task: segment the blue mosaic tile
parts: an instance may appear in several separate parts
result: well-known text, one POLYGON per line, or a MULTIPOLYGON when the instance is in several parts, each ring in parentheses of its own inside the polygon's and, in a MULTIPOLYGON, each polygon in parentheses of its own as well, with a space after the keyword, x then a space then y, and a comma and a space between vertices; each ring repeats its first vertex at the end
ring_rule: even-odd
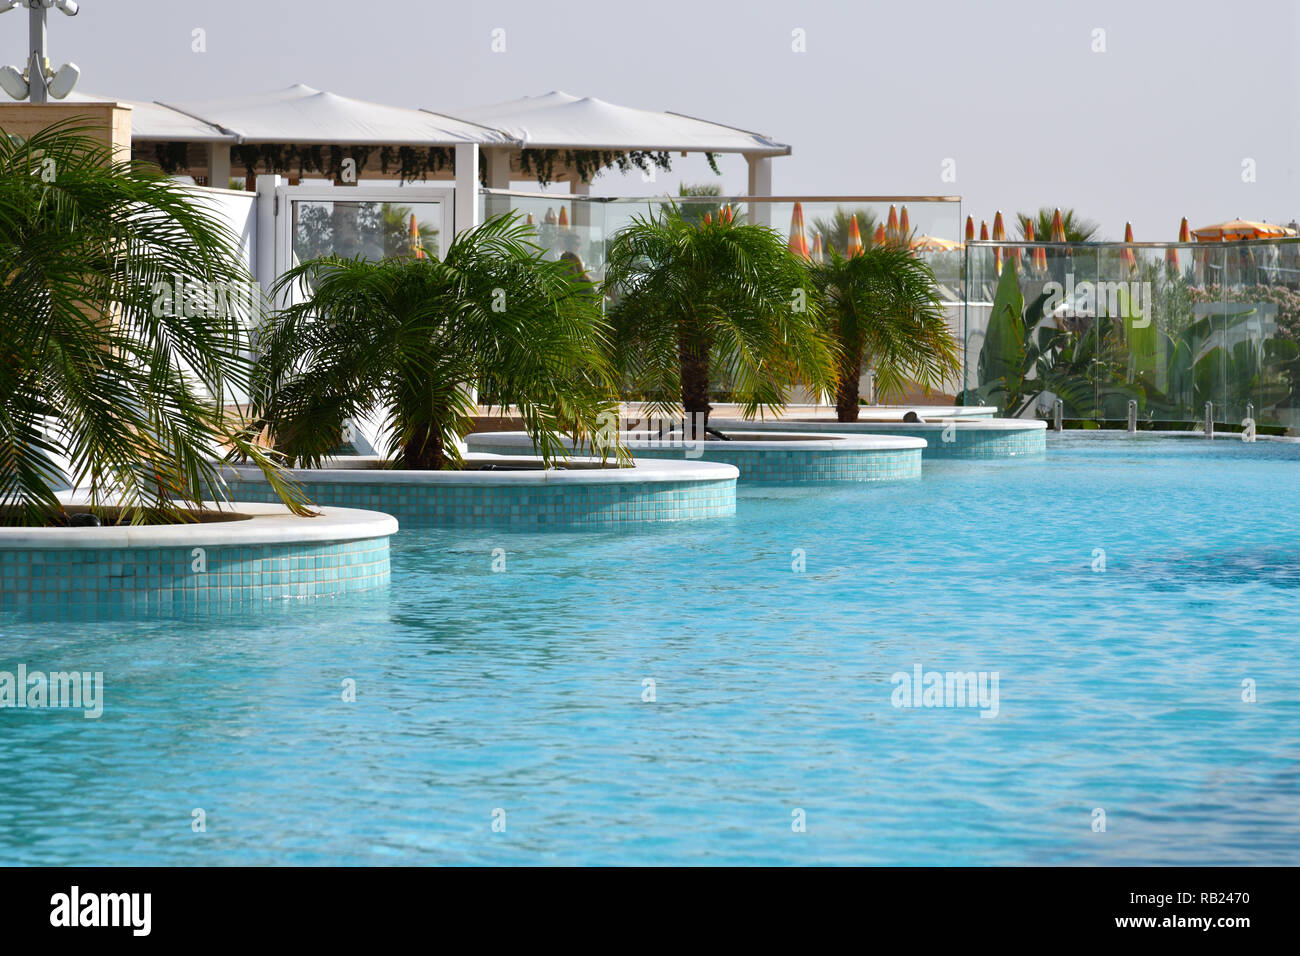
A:
MULTIPOLYGON (((1046 429, 1031 428, 1021 429, 985 429, 956 427, 947 433, 953 440, 945 441, 933 430, 889 429, 888 436, 904 436, 924 438, 927 442, 923 457, 937 459, 982 459, 987 460, 1020 457, 1041 457, 1046 455, 1046 429)), ((882 432, 872 432, 867 434, 887 434, 882 432)))
MULTIPOLYGON (((609 529, 649 522, 692 520, 727 516, 735 514, 735 479, 701 481, 657 482, 560 483, 531 485, 505 484, 473 485, 303 481, 303 493, 320 505, 377 511, 395 516, 402 527, 458 526, 551 527, 609 529)), ((230 499, 260 502, 278 501, 264 481, 230 481, 230 499)))
POLYGON ((137 613, 165 608, 240 605, 278 599, 333 596, 387 587, 390 573, 388 536, 358 541, 204 547, 206 571, 194 572, 192 548, 0 550, 0 612, 37 610, 61 606, 93 605, 112 612, 137 613), (311 562, 296 571, 290 569, 295 562, 311 562))

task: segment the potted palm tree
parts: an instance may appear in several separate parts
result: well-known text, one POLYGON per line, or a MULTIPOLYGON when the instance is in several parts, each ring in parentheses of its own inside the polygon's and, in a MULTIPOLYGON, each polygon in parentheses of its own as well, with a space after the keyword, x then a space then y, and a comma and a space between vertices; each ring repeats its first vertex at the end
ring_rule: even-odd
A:
POLYGON ((276 291, 303 290, 302 301, 272 315, 260 331, 258 363, 251 403, 255 430, 268 433, 277 449, 299 464, 317 468, 339 445, 344 423, 378 412, 386 424, 389 460, 405 470, 435 470, 463 464, 456 442, 471 430, 477 405, 469 386, 474 383, 498 405, 513 405, 546 464, 566 454, 563 435, 577 442, 594 439, 617 402, 607 359, 607 327, 589 284, 576 277, 566 263, 546 260, 531 229, 507 214, 462 234, 449 245, 445 259, 400 257, 377 261, 325 258, 305 262, 282 276, 276 291))
POLYGON ((647 411, 656 416, 688 415, 688 421, 707 427, 712 386, 723 379, 748 418, 763 410, 777 411, 787 403, 795 384, 816 392, 830 391, 836 377, 835 343, 820 325, 816 297, 810 293, 804 265, 788 251, 784 237, 767 226, 738 222, 728 206, 696 223, 674 205, 653 217, 639 217, 611 240, 605 285, 614 302, 610 312, 616 365, 633 391, 645 398, 647 411))
POLYGON ((255 283, 243 265, 228 229, 196 202, 189 189, 143 163, 118 161, 83 129, 64 122, 23 139, 0 133, 0 434, 0 525, 62 526, 70 520, 57 490, 72 485, 88 494, 95 523, 170 523, 189 520, 220 492, 218 453, 232 447, 257 464, 282 499, 302 514, 305 504, 266 452, 247 438, 231 405, 251 379, 245 329, 258 305, 255 283))
POLYGON ((861 254, 845 259, 833 248, 824 260, 809 267, 811 279, 821 301, 825 329, 838 343, 837 417, 840 422, 858 421, 859 385, 864 363, 869 361, 875 373, 878 393, 887 397, 901 394, 910 381, 919 384, 927 391, 952 379, 960 370, 957 344, 946 323, 933 272, 904 245, 888 243, 867 247, 861 254))

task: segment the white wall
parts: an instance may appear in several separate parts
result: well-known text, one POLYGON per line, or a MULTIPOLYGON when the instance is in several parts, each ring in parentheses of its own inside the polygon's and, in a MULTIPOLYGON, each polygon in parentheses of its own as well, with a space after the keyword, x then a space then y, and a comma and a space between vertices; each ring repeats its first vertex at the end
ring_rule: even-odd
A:
POLYGON ((254 193, 204 187, 193 187, 201 204, 228 226, 233 235, 238 239, 241 257, 252 273, 255 269, 256 257, 256 210, 254 193))

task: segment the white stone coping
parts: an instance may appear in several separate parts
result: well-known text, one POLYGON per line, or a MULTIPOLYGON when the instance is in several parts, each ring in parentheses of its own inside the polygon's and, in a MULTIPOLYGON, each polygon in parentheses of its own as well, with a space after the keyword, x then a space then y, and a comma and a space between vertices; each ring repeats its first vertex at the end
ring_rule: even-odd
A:
MULTIPOLYGON (((993 406, 884 405, 861 405, 859 409, 859 420, 863 422, 901 422, 908 412, 914 412, 923 418, 987 419, 998 417, 999 407, 993 406)), ((790 405, 777 417, 765 419, 776 426, 785 421, 796 421, 806 419, 815 419, 836 422, 837 411, 833 406, 790 405)), ((715 411, 714 415, 720 420, 726 414, 715 411)), ((737 420, 728 415, 726 420, 737 420)), ((715 419, 711 415, 710 424, 715 419)))
MULTIPOLYGON (((634 454, 639 450, 661 450, 681 451, 685 455, 701 444, 718 451, 742 452, 797 451, 822 452, 877 451, 924 449, 927 444, 925 439, 908 436, 893 436, 887 437, 826 433, 823 438, 809 439, 808 433, 773 431, 771 440, 734 439, 730 441, 686 442, 679 440, 640 441, 633 437, 624 438, 625 447, 634 454)), ((532 438, 525 432, 485 432, 468 435, 466 439, 468 445, 533 449, 532 438)), ((693 458, 691 463, 706 463, 693 458)), ((638 468, 646 460, 638 460, 638 468)), ((663 462, 677 459, 656 459, 663 462)))
MULTIPOLYGON (((376 456, 347 456, 328 460, 321 469, 293 469, 288 472, 301 482, 333 483, 491 487, 495 486, 578 485, 603 485, 649 483, 681 483, 737 480, 740 470, 729 464, 696 460, 641 460, 629 467, 620 467, 611 460, 606 468, 553 468, 524 471, 428 471, 380 468, 382 460, 376 456)), ((504 455, 470 451, 466 460, 508 463, 515 461, 533 463, 541 460, 534 454, 504 455)), ((264 481, 259 469, 253 466, 225 465, 226 470, 235 472, 243 480, 264 481)), ((598 457, 574 456, 569 460, 576 464, 599 463, 598 457)), ((522 447, 531 453, 532 444, 526 433, 520 432, 526 441, 522 447)), ((517 433, 488 433, 510 435, 517 433)))
POLYGON ((855 434, 863 432, 890 434, 901 429, 940 432, 950 426, 963 431, 1045 431, 1049 425, 1045 420, 1035 419, 993 418, 944 419, 931 416, 926 421, 913 423, 900 421, 883 422, 862 420, 849 423, 787 419, 779 421, 747 421, 739 419, 710 419, 711 425, 722 431, 750 429, 760 431, 774 431, 833 432, 838 430, 855 434))
MULTIPOLYGON (((351 541, 393 535, 398 529, 397 519, 378 512, 338 507, 314 507, 317 515, 310 517, 295 516, 282 504, 240 502, 224 503, 206 502, 207 507, 245 516, 231 520, 190 524, 150 525, 90 528, 44 528, 0 527, 0 550, 137 550, 163 548, 234 547, 351 541)), ((66 504, 86 504, 86 497, 65 492, 58 496, 66 504)))

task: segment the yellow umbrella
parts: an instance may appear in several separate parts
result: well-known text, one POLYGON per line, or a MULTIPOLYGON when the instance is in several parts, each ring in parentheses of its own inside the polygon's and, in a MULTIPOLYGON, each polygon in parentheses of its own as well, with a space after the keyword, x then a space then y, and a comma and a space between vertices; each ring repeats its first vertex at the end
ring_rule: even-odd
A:
POLYGON ((956 251, 961 248, 961 244, 955 241, 924 235, 914 237, 911 243, 911 248, 916 251, 929 252, 943 252, 956 251))
POLYGON ((863 254, 863 245, 858 224, 857 215, 850 216, 848 231, 846 257, 851 258, 863 254))
POLYGON ((796 201, 793 207, 788 246, 791 253, 806 260, 810 258, 809 248, 806 236, 802 206, 800 202, 796 201))
POLYGON ((1291 236, 1297 235, 1295 230, 1268 223, 1236 219, 1191 231, 1197 242, 1212 241, 1229 241, 1291 236))
POLYGON ((409 219, 408 233, 410 249, 413 256, 418 259, 424 259, 426 256, 422 246, 422 242, 416 216, 412 213, 409 219))

